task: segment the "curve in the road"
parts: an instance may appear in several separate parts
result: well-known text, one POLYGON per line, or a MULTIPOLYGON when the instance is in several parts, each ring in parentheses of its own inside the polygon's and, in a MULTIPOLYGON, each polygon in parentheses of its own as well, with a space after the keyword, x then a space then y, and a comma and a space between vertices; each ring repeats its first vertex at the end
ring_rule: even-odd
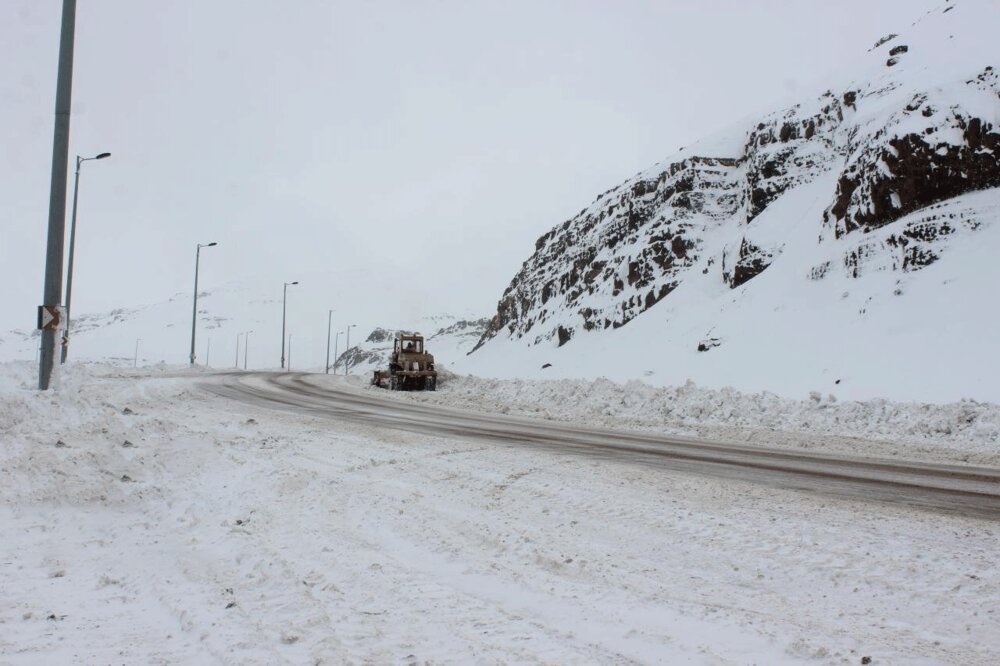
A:
POLYGON ((459 410, 410 401, 352 387, 345 382, 301 373, 228 373, 203 383, 210 392, 261 407, 267 407, 432 435, 492 441, 509 445, 528 445, 547 450, 583 454, 621 462, 630 462, 827 494, 889 502, 992 519, 1000 519, 1000 473, 998 469, 826 455, 744 446, 671 436, 577 426, 573 424, 459 410))

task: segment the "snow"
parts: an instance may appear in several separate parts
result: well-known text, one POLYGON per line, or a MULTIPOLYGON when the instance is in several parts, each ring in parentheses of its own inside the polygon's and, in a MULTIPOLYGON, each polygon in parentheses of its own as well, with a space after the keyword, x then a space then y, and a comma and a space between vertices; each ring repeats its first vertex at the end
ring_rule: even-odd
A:
POLYGON ((248 407, 202 391, 192 382, 205 374, 161 366, 140 370, 73 364, 58 392, 33 392, 34 368, 29 362, 0 364, 0 464, 5 482, 0 488, 0 654, 11 663, 231 663, 458 662, 858 663, 863 655, 879 663, 994 663, 1000 656, 1000 572, 995 558, 1000 538, 993 522, 848 501, 589 458, 458 439, 442 439, 248 407))
MULTIPOLYGON (((190 293, 75 319, 71 358, 53 392, 34 392, 36 334, 23 329, 0 340, 0 663, 508 663, 859 663, 1000 663, 1000 536, 994 522, 840 499, 536 449, 527 445, 440 438, 250 407, 205 392, 196 383, 218 381, 210 372, 178 366, 188 354, 190 293), (138 340, 140 369, 128 368, 138 340)), ((707 214, 700 257, 669 297, 621 328, 577 336, 564 347, 497 338, 469 357, 470 338, 457 332, 427 342, 444 372, 439 392, 384 396, 475 410, 847 455, 1000 466, 1000 359, 996 345, 1000 189, 975 192, 916 211, 874 232, 837 238, 819 225, 838 174, 818 159, 807 176, 747 224, 707 214), (932 216, 954 220, 952 234, 931 243, 939 260, 917 272, 905 271, 891 239, 932 216), (719 269, 744 239, 775 258, 766 271, 734 290, 719 279, 719 269)), ((918 131, 933 121, 935 141, 956 143, 960 134, 940 119, 956 109, 1000 123, 995 98, 966 84, 995 58, 996 3, 945 4, 832 79, 832 91, 858 90, 856 108, 846 108, 855 146, 877 133, 918 131), (920 90, 932 115, 896 113, 920 90), (941 48, 942 25, 961 36, 961 48, 941 48), (890 48, 909 46, 894 67, 885 66, 890 48)), ((328 308, 335 308, 334 334, 352 322, 354 346, 375 326, 433 332, 478 312, 428 316, 430 300, 411 283, 379 270, 290 276, 289 320, 294 368, 323 367, 328 308)), ((218 284, 208 272, 199 303, 199 360, 223 368, 238 362, 236 338, 250 329, 250 367, 276 367, 280 351, 281 283, 218 284)), ((615 191, 690 156, 738 157, 754 121, 741 121, 611 190, 615 191)), ((310 380, 367 391, 361 365, 353 378, 318 376, 310 380)), ((794 112, 804 119, 835 96, 794 112)), ((614 305, 604 292, 594 294, 594 306, 614 305)))
POLYGON ((873 89, 891 90, 903 87, 932 88, 942 82, 963 80, 976 75, 979 71, 970 71, 970 62, 980 68, 995 62, 996 46, 992 27, 1000 18, 1000 6, 989 0, 964 0, 960 2, 945 2, 910 25, 903 25, 902 18, 898 35, 855 59, 846 62, 840 71, 821 74, 814 87, 818 89, 841 90, 857 90, 871 84, 873 89), (891 68, 886 65, 890 51, 902 44, 908 47, 907 52, 898 55, 898 63, 891 68))
POLYGON ((392 398, 461 407, 471 411, 521 415, 604 427, 642 430, 774 448, 783 447, 865 457, 916 459, 947 463, 968 463, 1000 467, 1000 405, 967 400, 944 405, 885 401, 837 401, 833 396, 816 393, 804 400, 787 399, 768 392, 748 394, 729 389, 713 390, 690 383, 674 387, 657 387, 635 380, 623 384, 606 380, 505 380, 446 374, 435 393, 390 393, 374 387, 368 389, 392 398))
POLYGON ((737 122, 723 129, 703 137, 690 145, 681 148, 655 165, 641 172, 635 178, 630 179, 629 183, 643 179, 655 179, 666 169, 671 165, 692 157, 729 158, 733 159, 741 157, 748 133, 756 121, 748 117, 737 122))

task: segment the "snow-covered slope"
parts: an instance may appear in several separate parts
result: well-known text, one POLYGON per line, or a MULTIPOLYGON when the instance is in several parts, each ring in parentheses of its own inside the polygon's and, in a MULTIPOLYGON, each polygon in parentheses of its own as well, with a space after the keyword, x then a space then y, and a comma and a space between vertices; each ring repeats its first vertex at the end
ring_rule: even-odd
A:
MULTIPOLYGON (((288 286, 286 320, 286 356, 293 369, 322 370, 326 362, 328 323, 331 329, 331 363, 347 346, 346 328, 352 323, 350 344, 354 348, 369 330, 380 324, 424 332, 427 336, 465 321, 474 321, 482 315, 459 308, 452 314, 426 315, 451 305, 447 294, 424 294, 417 283, 401 285, 399 278, 386 272, 335 271, 289 276, 300 284, 288 286)), ((215 367, 275 368, 280 366, 283 282, 267 279, 251 279, 219 284, 208 279, 202 281, 198 303, 197 364, 215 367)), ((150 304, 119 308, 107 313, 81 313, 73 316, 69 361, 108 361, 120 364, 186 363, 190 350, 192 295, 189 291, 150 304)), ((36 330, 22 329, 0 333, 0 360, 31 360, 36 356, 39 339, 36 330)), ((482 323, 474 340, 446 334, 431 349, 448 368, 464 357, 482 331, 482 323)), ((352 368, 351 372, 367 371, 367 367, 352 368)))
POLYGON ((994 332, 1000 320, 990 302, 1000 271, 989 249, 1000 249, 1000 49, 992 31, 1000 22, 1000 4, 970 1, 946 3, 897 35, 882 40, 821 93, 794 106, 743 123, 692 146, 602 194, 576 216, 544 234, 504 294, 468 368, 477 373, 499 376, 525 375, 643 377, 657 383, 697 382, 802 396, 810 390, 833 391, 844 397, 949 400, 965 397, 1000 399, 1000 376, 994 332))

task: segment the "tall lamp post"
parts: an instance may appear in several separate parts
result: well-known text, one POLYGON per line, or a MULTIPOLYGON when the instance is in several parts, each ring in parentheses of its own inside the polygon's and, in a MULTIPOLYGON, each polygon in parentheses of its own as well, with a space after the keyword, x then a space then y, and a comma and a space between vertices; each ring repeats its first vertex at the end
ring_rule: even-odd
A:
MULTIPOLYGON (((51 178, 50 182, 44 286, 43 291, 43 306, 55 307, 62 301, 62 284, 63 248, 65 233, 66 169, 68 160, 75 32, 76 0, 63 0, 57 73, 51 178)), ((49 389, 52 377, 56 350, 56 330, 44 327, 41 332, 38 388, 43 391, 49 389)))
POLYGON ((287 292, 287 287, 290 285, 299 285, 298 281, 284 283, 283 294, 282 332, 281 363, 281 369, 285 368, 285 358, 286 344, 285 346, 286 318, 287 292))
POLYGON ((72 289, 74 266, 77 208, 81 164, 86 161, 103 159, 112 156, 108 151, 92 157, 84 158, 78 155, 76 157, 76 164, 74 190, 71 219, 70 243, 69 248, 65 302, 65 308, 66 322, 61 351, 60 363, 65 364, 67 356, 70 332, 70 320, 72 289))
POLYGON ((198 244, 196 251, 196 264, 194 282, 193 311, 191 340, 190 357, 190 365, 194 365, 196 357, 195 347, 196 341, 197 306, 198 294, 198 279, 199 273, 200 251, 201 247, 212 247, 217 245, 217 241, 206 244, 198 244))
POLYGON ((328 331, 326 351, 326 358, 325 373, 329 375, 330 361, 330 351, 331 331, 332 315, 333 309, 328 310, 328 331))
POLYGON ((244 370, 247 369, 248 349, 249 336, 253 331, 253 330, 245 332, 244 343, 244 370))
POLYGON ((349 352, 350 348, 349 341, 350 329, 356 326, 355 324, 352 324, 347 327, 346 332, 345 353, 349 354, 345 360, 345 376, 347 376, 349 372, 350 361, 350 357, 349 352))
POLYGON ((335 367, 336 361, 338 357, 339 343, 339 337, 344 333, 341 331, 337 331, 334 341, 334 356, 333 354, 334 362, 334 369, 335 367))

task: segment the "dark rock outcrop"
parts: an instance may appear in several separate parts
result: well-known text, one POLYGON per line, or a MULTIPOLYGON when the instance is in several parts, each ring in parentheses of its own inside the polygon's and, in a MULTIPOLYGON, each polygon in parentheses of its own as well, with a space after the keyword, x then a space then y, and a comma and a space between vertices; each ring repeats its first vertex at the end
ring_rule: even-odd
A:
MULTIPOLYGON (((956 233, 979 230, 981 223, 974 210, 954 205, 950 202, 934 205, 920 211, 902 226, 891 233, 872 233, 861 236, 859 241, 843 255, 843 266, 849 276, 857 278, 869 273, 886 270, 906 273, 916 271, 930 265, 939 259, 948 239, 956 233)), ((822 279, 830 268, 826 266, 816 279, 822 279)))
POLYGON ((743 237, 735 257, 723 256, 723 279, 731 288, 735 288, 747 282, 764 271, 773 262, 773 254, 751 243, 743 237))
MULTIPOLYGON (((825 212, 825 220, 838 238, 856 230, 871 231, 929 205, 967 192, 1000 185, 1000 131, 991 123, 955 105, 946 110, 936 108, 930 104, 926 95, 919 95, 870 137, 865 137, 854 146, 838 182, 834 204, 825 212), (921 118, 928 118, 925 132, 896 134, 892 131, 919 112, 921 118)), ((994 92, 1000 100, 1000 86, 994 69, 989 68, 967 85, 994 92)))
POLYGON ((721 340, 717 338, 707 338, 707 339, 700 341, 697 346, 697 352, 704 352, 708 351, 713 348, 717 347, 721 345, 721 340))
POLYGON ((883 37, 878 40, 869 51, 876 49, 886 43, 896 38, 899 35, 891 33, 883 37))
POLYGON ((503 295, 479 345, 504 330, 520 338, 534 332, 536 342, 553 338, 564 345, 578 328, 590 330, 621 327, 666 296, 678 283, 674 277, 697 261, 700 235, 706 220, 727 220, 744 206, 738 164, 736 159, 693 156, 639 177, 601 194, 594 204, 537 239, 535 254, 526 261, 503 295), (555 320, 557 313, 573 312, 572 317, 555 320))
POLYGON ((379 327, 375 327, 371 332, 365 341, 371 343, 378 343, 391 342, 396 331, 379 327))

